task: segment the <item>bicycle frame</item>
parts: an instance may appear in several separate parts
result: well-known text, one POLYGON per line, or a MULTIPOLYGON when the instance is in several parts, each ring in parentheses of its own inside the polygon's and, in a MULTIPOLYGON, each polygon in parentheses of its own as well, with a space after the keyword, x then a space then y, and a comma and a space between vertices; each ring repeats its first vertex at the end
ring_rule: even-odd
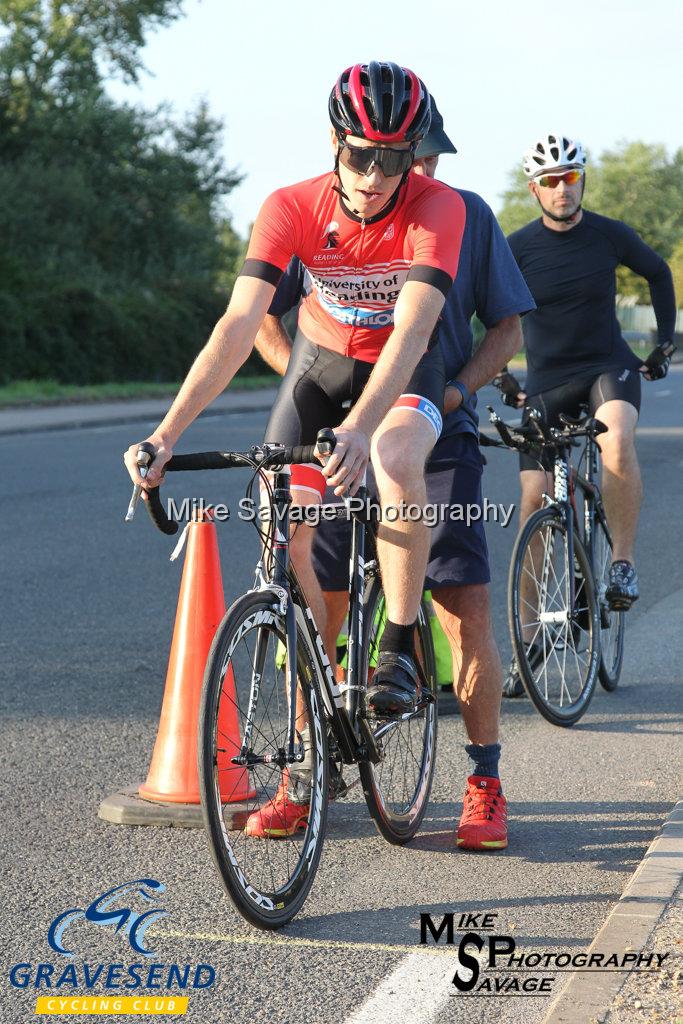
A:
POLYGON ((583 541, 593 567, 595 568, 594 535, 594 529, 596 517, 600 522, 611 545, 612 537, 608 525, 599 485, 597 481, 599 469, 598 462, 599 447, 593 437, 589 436, 586 439, 586 472, 584 476, 579 473, 575 474, 575 483, 583 493, 584 497, 583 532, 583 541))
MULTIPOLYGON (((274 474, 272 567, 269 579, 264 577, 262 560, 257 569, 257 589, 271 592, 284 619, 287 639, 286 685, 289 713, 286 755, 282 766, 302 760, 304 754, 296 749, 297 625, 316 670, 328 719, 343 760, 347 764, 366 760, 380 762, 380 752, 365 718, 359 715, 360 695, 367 689, 367 679, 363 679, 363 605, 365 590, 365 520, 360 513, 353 512, 352 539, 349 578, 349 624, 347 681, 343 688, 338 684, 312 613, 290 562, 289 547, 290 509, 292 503, 289 472, 284 471, 274 474)), ((246 752, 252 708, 255 709, 262 666, 258 656, 254 663, 243 746, 246 752)), ((364 482, 357 495, 366 508, 367 491, 364 482)))

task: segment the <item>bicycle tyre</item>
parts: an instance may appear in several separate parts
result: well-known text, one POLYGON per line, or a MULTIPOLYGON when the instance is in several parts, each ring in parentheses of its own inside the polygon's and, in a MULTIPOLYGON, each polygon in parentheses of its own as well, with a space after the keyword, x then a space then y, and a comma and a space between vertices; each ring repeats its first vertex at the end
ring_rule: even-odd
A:
MULTIPOLYGON (((566 525, 553 507, 539 510, 530 517, 519 534, 513 550, 508 585, 508 611, 511 640, 521 679, 528 696, 544 718, 554 725, 565 727, 575 724, 587 710, 596 686, 599 662, 599 619, 594 585, 579 586, 576 591, 577 599, 583 594, 581 607, 569 612, 569 600, 566 525), (533 605, 521 593, 522 576, 536 582, 537 596, 533 605), (535 609, 539 619, 526 623, 526 629, 536 628, 530 641, 524 634, 523 609, 535 609), (536 658, 529 658, 530 643, 538 644, 536 658), (571 671, 574 695, 567 684, 567 669, 571 671), (535 537, 538 543, 536 553, 529 550, 535 537), (587 646, 579 659, 579 647, 587 646), (565 704, 565 690, 570 699, 565 704)), ((590 563, 579 537, 574 535, 574 574, 584 581, 593 581, 590 563)))
MULTIPOLYGON (((416 649, 422 670, 423 685, 427 685, 434 698, 417 717, 405 722, 397 722, 387 739, 381 740, 383 759, 378 766, 368 761, 359 763, 359 772, 366 802, 378 832, 391 844, 402 845, 410 841, 418 831, 428 805, 435 765, 438 724, 436 665, 431 631, 426 606, 421 602, 416 631, 416 649), (401 755, 398 770, 404 769, 402 792, 398 798, 393 785, 397 767, 395 754, 401 755)), ((366 591, 364 613, 364 663, 366 672, 381 633, 384 604, 384 595, 380 577, 377 573, 370 582, 366 591)), ((388 723, 380 719, 371 721, 374 732, 388 723)))
POLYGON ((245 595, 232 604, 216 633, 207 660, 200 707, 198 749, 199 783, 203 815, 211 853, 226 892, 241 915, 259 929, 277 929, 287 924, 300 910, 313 883, 321 855, 327 815, 328 765, 326 721, 316 670, 306 639, 297 625, 297 676, 311 736, 310 808, 302 835, 257 838, 244 832, 246 820, 272 798, 274 785, 288 784, 279 766, 270 764, 236 769, 229 760, 244 738, 247 718, 252 722, 252 751, 270 754, 285 746, 288 716, 282 652, 286 643, 284 621, 272 597, 263 592, 245 595), (248 796, 238 805, 225 802, 226 776, 229 782, 237 777, 226 774, 235 771, 248 774, 248 796), (239 739, 227 738, 224 715, 232 715, 239 731, 239 739), (257 675, 255 699, 252 676, 257 675))
POLYGON ((609 582, 609 571, 612 560, 612 546, 601 519, 596 515, 594 523, 594 532, 592 540, 592 550, 593 572, 596 585, 600 623, 600 652, 599 679, 603 688, 612 693, 618 686, 623 663, 625 626, 626 620, 624 611, 611 609, 606 598, 606 593, 609 582))

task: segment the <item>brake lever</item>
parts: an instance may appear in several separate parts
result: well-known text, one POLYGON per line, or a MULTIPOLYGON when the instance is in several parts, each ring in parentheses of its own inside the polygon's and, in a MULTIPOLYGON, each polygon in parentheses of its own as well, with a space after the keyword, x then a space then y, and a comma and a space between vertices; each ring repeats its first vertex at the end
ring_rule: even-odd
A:
MULTIPOLYGON (((152 444, 148 442, 144 442, 139 445, 136 457, 136 461, 140 475, 144 481, 156 454, 156 450, 152 444)), ((140 484, 135 484, 126 514, 124 518, 124 522, 130 522, 133 518, 141 496, 142 488, 140 484)))

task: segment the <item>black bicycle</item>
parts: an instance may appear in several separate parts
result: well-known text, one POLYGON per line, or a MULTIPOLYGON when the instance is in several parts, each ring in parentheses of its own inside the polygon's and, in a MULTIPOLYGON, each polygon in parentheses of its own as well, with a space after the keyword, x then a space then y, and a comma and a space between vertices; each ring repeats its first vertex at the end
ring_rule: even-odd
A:
MULTIPOLYGON (((420 685, 415 710, 390 720, 373 718, 364 701, 385 619, 383 590, 376 561, 365 562, 366 531, 374 529, 363 486, 354 509, 350 566, 348 663, 345 683, 337 683, 312 614, 289 560, 290 525, 303 510, 292 505, 288 465, 313 462, 315 446, 261 445, 244 452, 216 452, 174 456, 164 468, 168 471, 248 467, 252 472, 246 495, 250 499, 256 480, 268 497, 266 521, 254 519, 262 543, 254 587, 232 604, 218 628, 207 660, 200 712, 198 753, 201 801, 212 854, 226 891, 241 914, 258 928, 273 929, 287 924, 301 908, 317 873, 325 832, 328 801, 344 791, 342 766, 357 764, 367 805, 380 833, 390 842, 402 845, 414 837, 427 808, 434 770, 437 734, 436 679, 431 633, 424 605, 419 612, 416 641, 420 685), (267 836, 257 836, 249 823, 283 791, 305 808, 296 833, 270 824, 267 836)), ((168 518, 155 489, 146 504, 155 524, 165 533, 175 533, 179 525, 168 518)), ((331 454, 335 439, 330 430, 318 434, 318 450, 331 454)), ((345 506, 323 506, 345 516, 345 506)))
POLYGON ((599 473, 599 446, 596 438, 608 428, 600 421, 587 417, 585 406, 578 421, 561 414, 562 430, 544 427, 538 412, 531 409, 529 422, 523 425, 505 424, 489 405, 490 418, 506 447, 538 456, 546 450, 553 454, 553 495, 544 495, 544 506, 529 518, 516 540, 511 562, 508 589, 508 614, 513 651, 525 691, 543 716, 555 725, 568 726, 579 720, 589 706, 598 677, 605 690, 615 690, 622 668, 625 623, 623 611, 612 608, 607 599, 612 542, 598 483, 599 473), (578 446, 582 450, 575 469, 572 465, 571 451, 578 446))

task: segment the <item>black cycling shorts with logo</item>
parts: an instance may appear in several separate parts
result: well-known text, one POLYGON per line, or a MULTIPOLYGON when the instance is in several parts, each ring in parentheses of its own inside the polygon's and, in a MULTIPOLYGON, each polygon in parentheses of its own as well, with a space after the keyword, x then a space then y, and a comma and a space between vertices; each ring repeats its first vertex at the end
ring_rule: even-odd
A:
MULTIPOLYGON (((318 346, 298 331, 288 366, 273 407, 265 434, 265 442, 297 445, 314 443, 319 429, 338 427, 362 393, 375 364, 358 360, 318 346)), ((440 434, 445 386, 445 370, 440 349, 436 344, 422 356, 403 394, 396 404, 414 410, 429 420, 435 430, 435 444, 440 434)), ((314 466, 292 467, 292 485, 322 494, 325 486, 320 464, 314 466)))
MULTIPOLYGON (((616 400, 628 402, 639 412, 641 399, 641 381, 639 371, 625 368, 606 371, 596 376, 581 377, 563 385, 528 397, 527 408, 539 410, 546 427, 561 427, 560 413, 576 418, 580 415, 580 406, 587 404, 592 416, 601 405, 609 401, 616 400)), ((545 450, 539 459, 524 453, 520 453, 520 470, 537 470, 542 467, 551 472, 553 468, 553 456, 545 450)), ((523 424, 529 421, 529 413, 525 410, 523 424)))

